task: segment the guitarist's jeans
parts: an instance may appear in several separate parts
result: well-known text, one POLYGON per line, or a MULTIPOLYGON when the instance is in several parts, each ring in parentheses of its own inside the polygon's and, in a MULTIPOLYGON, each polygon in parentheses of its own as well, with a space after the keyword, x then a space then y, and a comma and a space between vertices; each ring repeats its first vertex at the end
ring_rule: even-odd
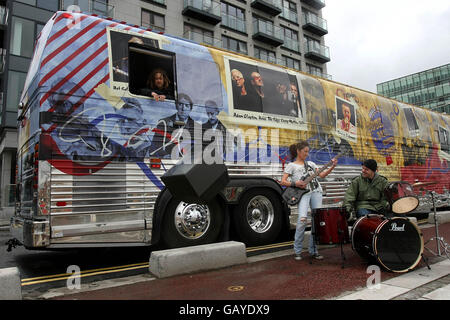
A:
MULTIPOLYGON (((322 204, 322 192, 308 192, 302 196, 301 200, 298 206, 298 218, 294 240, 294 254, 300 254, 302 250, 304 238, 305 230, 307 225, 307 221, 300 221, 301 217, 306 217, 307 215, 308 208, 311 204, 311 209, 321 208, 322 204)), ((312 230, 309 241, 309 245, 308 250, 311 255, 314 255, 318 253, 316 245, 313 238, 314 226, 313 221, 311 224, 312 230)))

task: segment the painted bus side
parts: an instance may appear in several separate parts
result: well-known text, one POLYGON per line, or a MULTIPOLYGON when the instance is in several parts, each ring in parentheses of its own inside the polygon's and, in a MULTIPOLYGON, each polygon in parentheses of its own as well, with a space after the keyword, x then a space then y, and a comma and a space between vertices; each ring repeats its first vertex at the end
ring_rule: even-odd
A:
MULTIPOLYGON (((156 33, 110 19, 78 13, 57 12, 45 26, 38 38, 22 96, 18 119, 19 135, 16 214, 12 222, 12 232, 28 248, 147 245, 162 241, 169 247, 181 246, 219 241, 228 238, 226 226, 236 229, 241 239, 252 244, 271 242, 286 227, 297 211, 281 201, 279 181, 288 158, 288 146, 300 139, 308 140, 311 147, 310 160, 324 165, 338 153, 343 152, 339 165, 322 183, 325 188, 324 206, 339 206, 349 181, 359 173, 361 161, 369 157, 378 160, 381 174, 393 181, 438 182, 425 188, 438 192, 439 206, 449 206, 449 176, 450 140, 449 117, 331 81, 325 80, 227 51, 156 33), (210 163, 226 163, 231 181, 209 205, 187 204, 176 200, 164 186, 160 177, 176 163, 200 160, 210 163), (164 93, 165 101, 157 101, 147 87, 147 77, 156 68, 163 68, 170 82, 164 93), (350 115, 345 122, 345 112, 350 115)), ((429 210, 426 194, 422 193, 418 212, 429 210)))

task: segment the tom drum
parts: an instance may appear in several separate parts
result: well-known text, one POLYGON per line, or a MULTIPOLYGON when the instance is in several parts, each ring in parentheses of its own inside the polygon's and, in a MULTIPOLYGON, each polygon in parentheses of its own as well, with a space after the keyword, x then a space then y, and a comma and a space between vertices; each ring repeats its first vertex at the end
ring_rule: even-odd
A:
POLYGON ((412 187, 409 183, 401 181, 396 181, 388 184, 384 191, 385 195, 391 206, 392 212, 399 214, 404 214, 412 211, 416 209, 419 204, 419 200, 414 192, 412 187))
POLYGON ((314 223, 315 239, 316 243, 321 244, 330 244, 349 243, 349 236, 346 212, 345 208, 337 207, 331 207, 329 208, 325 208, 313 209, 314 223))

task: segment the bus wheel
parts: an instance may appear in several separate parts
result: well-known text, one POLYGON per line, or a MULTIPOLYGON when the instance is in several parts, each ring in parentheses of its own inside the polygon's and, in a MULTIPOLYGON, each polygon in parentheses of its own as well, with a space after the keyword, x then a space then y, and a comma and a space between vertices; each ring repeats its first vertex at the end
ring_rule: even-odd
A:
POLYGON ((274 191, 267 189, 252 189, 243 195, 234 211, 234 217, 235 229, 242 241, 251 245, 260 245, 272 243, 280 233, 282 225, 282 205, 280 200, 274 191))
POLYGON ((207 205, 194 203, 187 203, 173 198, 170 202, 165 213, 162 226, 162 238, 165 245, 169 248, 183 247, 197 245, 212 243, 216 241, 219 235, 223 221, 223 211, 221 207, 217 202, 213 201, 207 205))

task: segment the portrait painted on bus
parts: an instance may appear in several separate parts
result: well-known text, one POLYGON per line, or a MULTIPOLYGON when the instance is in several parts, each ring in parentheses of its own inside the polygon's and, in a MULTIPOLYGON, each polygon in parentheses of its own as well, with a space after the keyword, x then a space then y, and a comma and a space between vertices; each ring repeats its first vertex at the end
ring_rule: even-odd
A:
POLYGON ((277 122, 282 118, 303 118, 304 113, 300 90, 298 84, 297 78, 295 74, 291 74, 280 68, 268 66, 263 66, 259 64, 251 64, 229 59, 229 77, 231 85, 232 104, 235 111, 248 111, 266 114, 260 119, 272 119, 277 122))
POLYGON ((340 98, 336 96, 336 128, 337 132, 341 137, 346 138, 352 140, 356 140, 357 133, 356 118, 356 108, 354 104, 346 100, 340 98))

